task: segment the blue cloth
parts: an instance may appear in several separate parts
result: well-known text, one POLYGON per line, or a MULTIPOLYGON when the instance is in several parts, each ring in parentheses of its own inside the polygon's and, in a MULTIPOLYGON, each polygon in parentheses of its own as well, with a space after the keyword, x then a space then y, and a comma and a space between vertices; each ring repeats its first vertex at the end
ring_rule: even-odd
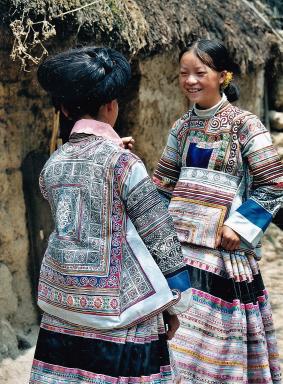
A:
POLYGON ((239 213, 251 222, 258 227, 262 229, 262 231, 265 231, 272 220, 272 214, 265 209, 260 205, 252 199, 249 199, 241 205, 237 210, 239 213))
POLYGON ((186 164, 189 168, 190 167, 208 168, 209 161, 212 153, 213 149, 198 148, 196 143, 190 143, 187 155, 186 164))
POLYGON ((171 290, 172 289, 177 289, 182 292, 183 292, 190 288, 191 286, 191 284, 188 270, 187 269, 180 272, 173 276, 169 277, 166 278, 168 284, 171 290))

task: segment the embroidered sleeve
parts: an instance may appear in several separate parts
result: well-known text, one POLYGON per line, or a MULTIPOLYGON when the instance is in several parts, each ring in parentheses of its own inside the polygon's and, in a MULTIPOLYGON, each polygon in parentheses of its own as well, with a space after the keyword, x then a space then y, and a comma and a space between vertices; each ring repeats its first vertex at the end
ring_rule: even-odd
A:
POLYGON ((142 163, 138 161, 132 168, 130 177, 128 181, 128 193, 125 202, 128 214, 143 241, 151 253, 162 272, 167 274, 183 266, 183 258, 180 244, 178 240, 172 220, 162 202, 155 185, 151 181, 142 163))
POLYGON ((137 159, 132 165, 130 171, 121 184, 122 197, 125 204, 127 214, 135 227, 138 233, 160 269, 165 276, 171 289, 177 289, 182 292, 181 299, 179 303, 174 308, 181 312, 187 309, 190 301, 191 293, 191 286, 188 271, 183 259, 181 247, 173 223, 172 219, 164 205, 155 186, 149 177, 143 163, 137 159))
POLYGON ((42 170, 41 174, 40 172, 39 181, 39 186, 42 194, 45 199, 48 199, 48 193, 45 185, 44 176, 44 170, 42 170))
POLYGON ((239 131, 239 138, 243 159, 247 163, 252 182, 249 198, 229 217, 225 224, 237 232, 248 245, 255 247, 261 238, 272 219, 283 203, 283 167, 276 150, 273 146, 271 138, 269 133, 257 117, 251 115, 239 131))
POLYGON ((176 121, 171 130, 165 148, 161 157, 154 172, 152 179, 162 197, 168 206, 170 201, 172 193, 178 180, 181 168, 181 157, 178 149, 177 134, 178 129, 182 119, 176 121))

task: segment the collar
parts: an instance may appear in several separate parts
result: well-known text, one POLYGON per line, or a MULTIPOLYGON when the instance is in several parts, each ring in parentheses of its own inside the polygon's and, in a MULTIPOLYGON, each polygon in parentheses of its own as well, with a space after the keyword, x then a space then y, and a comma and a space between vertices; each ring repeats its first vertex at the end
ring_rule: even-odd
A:
POLYGON ((196 115, 200 117, 213 117, 220 109, 225 102, 227 102, 227 98, 225 94, 223 93, 221 100, 215 105, 210 108, 206 109, 198 109, 194 103, 193 108, 193 109, 196 115))
POLYGON ((92 119, 79 119, 75 124, 71 131, 70 136, 74 133, 82 133, 89 134, 102 137, 109 140, 122 147, 123 147, 123 143, 120 137, 119 136, 112 127, 112 126, 106 123, 92 119))

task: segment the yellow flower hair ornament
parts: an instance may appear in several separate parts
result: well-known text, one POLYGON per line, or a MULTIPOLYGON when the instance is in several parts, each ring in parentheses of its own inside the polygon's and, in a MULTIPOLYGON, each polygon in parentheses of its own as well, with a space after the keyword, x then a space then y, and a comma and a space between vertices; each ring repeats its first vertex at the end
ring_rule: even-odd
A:
POLYGON ((233 73, 231 72, 227 72, 226 76, 222 85, 224 89, 230 84, 233 79, 233 73))

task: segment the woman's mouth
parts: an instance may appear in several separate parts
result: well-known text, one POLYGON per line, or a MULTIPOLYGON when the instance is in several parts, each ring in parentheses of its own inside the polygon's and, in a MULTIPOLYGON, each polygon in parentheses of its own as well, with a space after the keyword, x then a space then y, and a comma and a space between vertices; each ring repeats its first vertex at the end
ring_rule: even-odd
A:
POLYGON ((189 93, 192 93, 193 94, 198 92, 202 90, 200 89, 187 89, 188 94, 189 93))

